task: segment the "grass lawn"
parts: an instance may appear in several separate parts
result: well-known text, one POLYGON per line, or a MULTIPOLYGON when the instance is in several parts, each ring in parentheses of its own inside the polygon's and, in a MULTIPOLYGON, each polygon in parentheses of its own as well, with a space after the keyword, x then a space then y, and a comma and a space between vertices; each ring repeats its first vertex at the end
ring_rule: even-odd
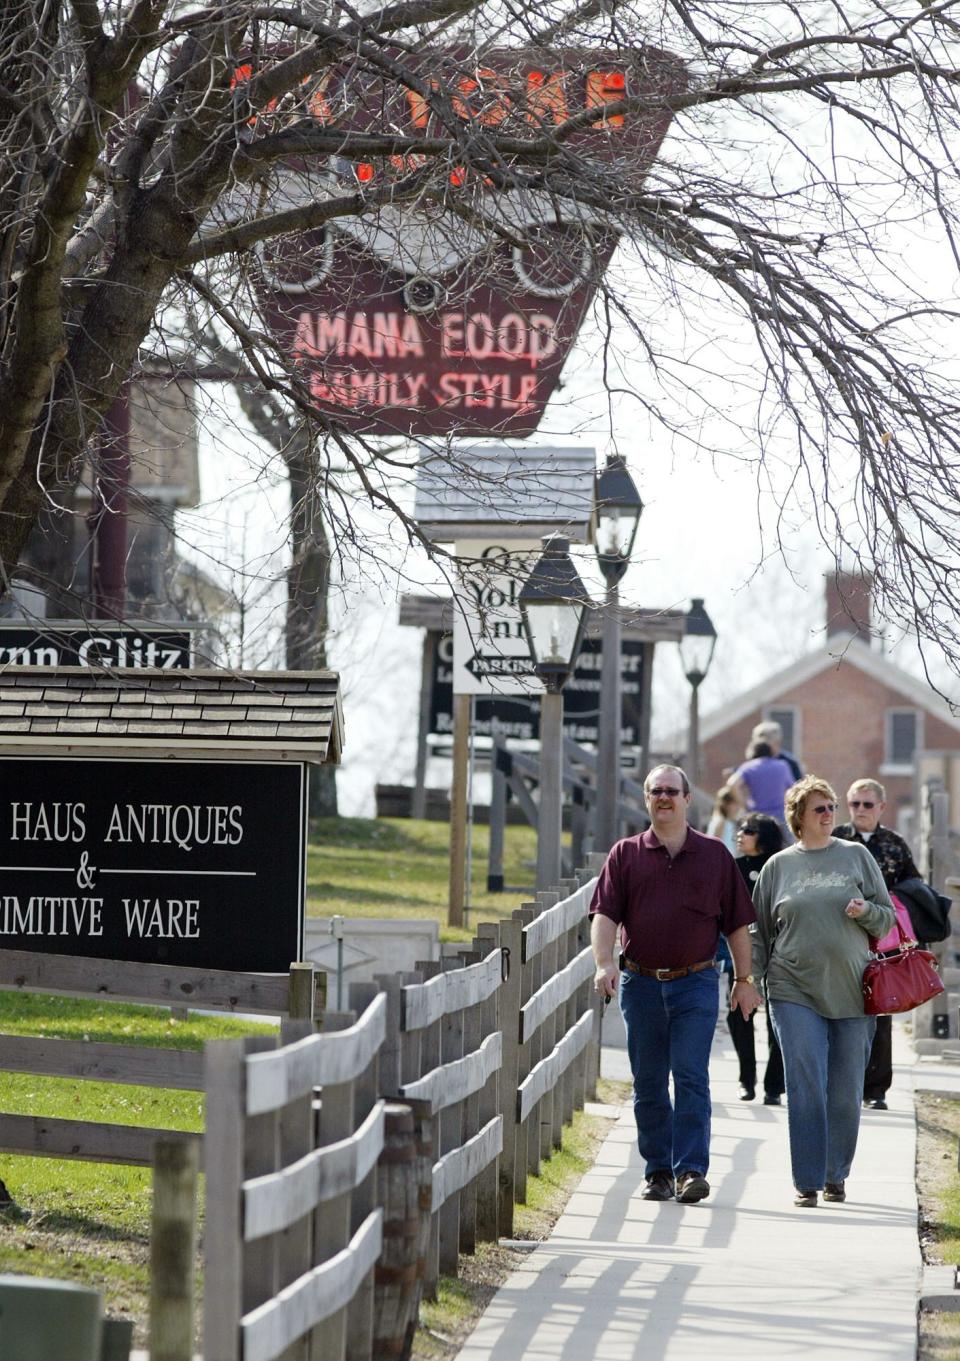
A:
MULTIPOLYGON (((150 1169, 71 1160, 0 1155, 0 1174, 16 1206, 0 1216, 0 1271, 70 1280, 102 1290, 108 1313, 136 1321, 136 1345, 144 1345, 149 1285, 150 1169)), ((0 1033, 199 1050, 207 1039, 234 1038, 275 1027, 224 1017, 191 1016, 179 1021, 162 1009, 0 991, 0 1033)), ((2 1112, 196 1131, 204 1129, 202 1093, 0 1072, 0 1108, 2 1112)))
POLYGON ((504 880, 514 891, 491 894, 486 891, 489 828, 474 826, 469 919, 469 930, 447 927, 449 868, 449 827, 447 823, 396 819, 319 819, 312 823, 307 872, 307 910, 309 915, 381 918, 434 918, 440 921, 442 940, 466 941, 472 938, 474 924, 505 916, 535 893, 536 835, 528 826, 509 826, 505 831, 504 880))
MULTIPOLYGON (((0 1155, 0 1175, 16 1205, 0 1216, 0 1271, 76 1280, 103 1290, 108 1313, 136 1320, 136 1346, 146 1344, 150 1201, 150 1170, 110 1164, 0 1155)), ((449 839, 447 824, 404 820, 328 819, 312 824, 308 863, 308 913, 318 915, 439 919, 444 940, 468 941, 477 923, 505 915, 533 895, 535 835, 528 827, 508 827, 504 869, 506 882, 518 891, 491 895, 486 892, 488 828, 475 828, 469 929, 446 928, 449 839)), ((185 1021, 172 1017, 168 1009, 0 992, 0 1032, 198 1050, 207 1039, 232 1038, 273 1028, 265 1024, 192 1014, 185 1021)), ((0 1071, 0 1112, 143 1125, 161 1129, 202 1130, 203 1094, 123 1085, 41 1077, 0 1071)))

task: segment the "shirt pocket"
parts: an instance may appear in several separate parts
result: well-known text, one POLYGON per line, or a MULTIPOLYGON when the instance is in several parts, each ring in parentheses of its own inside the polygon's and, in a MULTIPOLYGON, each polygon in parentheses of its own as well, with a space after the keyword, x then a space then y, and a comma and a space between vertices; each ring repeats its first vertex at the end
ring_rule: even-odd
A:
POLYGON ((683 910, 698 918, 718 920, 719 914, 716 885, 707 876, 692 879, 684 884, 680 897, 680 905, 683 910))

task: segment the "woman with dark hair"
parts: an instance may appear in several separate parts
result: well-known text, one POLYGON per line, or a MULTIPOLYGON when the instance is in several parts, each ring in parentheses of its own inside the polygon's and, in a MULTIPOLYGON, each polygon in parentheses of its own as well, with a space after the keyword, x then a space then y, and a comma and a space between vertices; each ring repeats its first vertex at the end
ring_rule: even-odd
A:
MULTIPOLYGON (((783 849, 784 837, 781 825, 774 817, 754 812, 739 819, 736 836, 738 854, 736 864, 752 894, 761 871, 770 857, 783 849)), ((741 1099, 749 1100, 755 1097, 756 1067, 753 1015, 746 1021, 738 1011, 736 1017, 731 1011, 728 1015, 729 1028, 740 1063, 740 1080, 744 1089, 741 1099), (746 1080, 752 1072, 752 1080, 746 1080)), ((764 1105, 780 1105, 785 1088, 782 1055, 772 1027, 769 1008, 765 1011, 768 1042, 768 1060, 764 1073, 764 1105)))

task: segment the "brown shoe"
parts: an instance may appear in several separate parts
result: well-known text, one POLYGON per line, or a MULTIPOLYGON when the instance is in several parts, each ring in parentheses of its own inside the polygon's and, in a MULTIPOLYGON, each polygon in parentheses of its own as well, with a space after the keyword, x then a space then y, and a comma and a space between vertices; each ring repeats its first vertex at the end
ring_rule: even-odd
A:
POLYGON ((804 1190, 798 1189, 795 1195, 794 1201, 794 1205, 799 1208, 817 1208, 818 1194, 817 1190, 804 1190))
POLYGON ((673 1174, 667 1170, 659 1170, 646 1177, 646 1183, 641 1193, 641 1199, 656 1201, 673 1200, 675 1189, 673 1174))
POLYGON ((826 1182, 823 1193, 823 1198, 824 1202, 842 1203, 846 1200, 845 1187, 845 1183, 841 1181, 836 1183, 826 1182))
POLYGON ((684 1170, 679 1173, 677 1180, 676 1199, 683 1203, 695 1203, 707 1197, 710 1192, 709 1184, 702 1174, 692 1170, 684 1170))

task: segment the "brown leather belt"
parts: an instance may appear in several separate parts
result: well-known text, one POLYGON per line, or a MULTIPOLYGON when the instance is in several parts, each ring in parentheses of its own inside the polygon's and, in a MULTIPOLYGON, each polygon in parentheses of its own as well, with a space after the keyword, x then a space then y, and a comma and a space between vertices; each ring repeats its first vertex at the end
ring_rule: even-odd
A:
POLYGON ((656 979, 661 982, 672 981, 715 966, 717 960, 711 959, 688 966, 675 969, 660 969, 645 967, 621 955, 621 967, 631 972, 656 979))

